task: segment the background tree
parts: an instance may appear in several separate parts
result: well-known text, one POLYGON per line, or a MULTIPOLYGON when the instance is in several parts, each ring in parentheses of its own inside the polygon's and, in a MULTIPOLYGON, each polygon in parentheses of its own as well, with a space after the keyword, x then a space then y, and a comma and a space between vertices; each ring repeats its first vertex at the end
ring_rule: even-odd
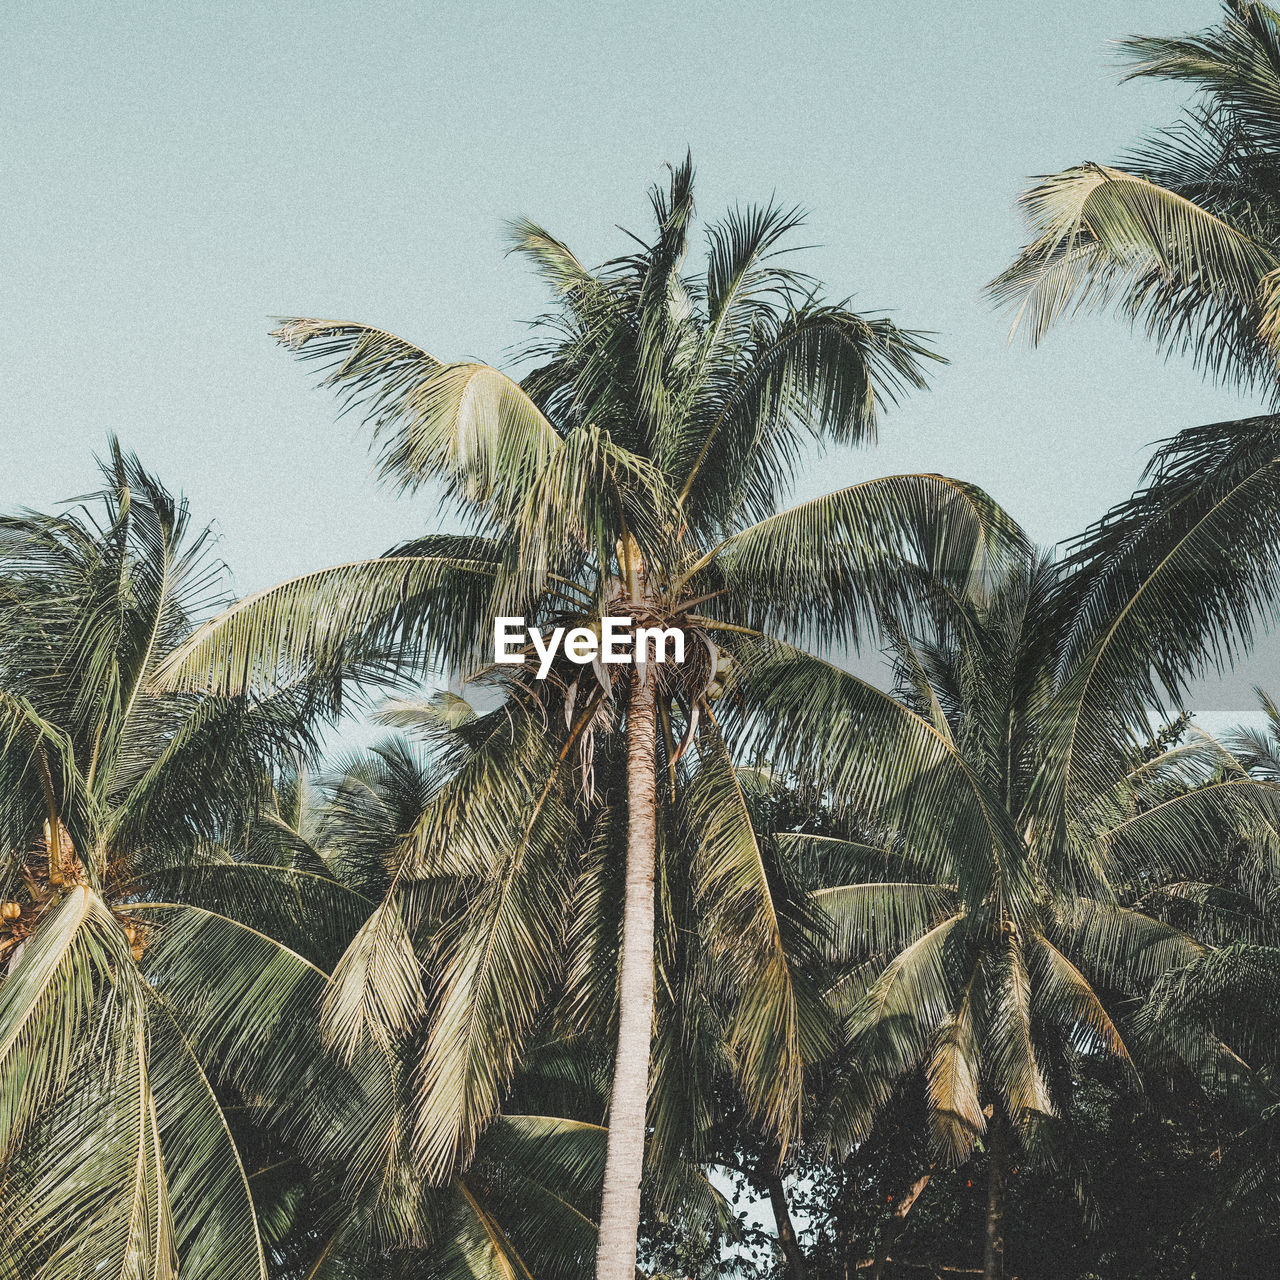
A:
MULTIPOLYGON (((397 843, 424 806, 432 784, 424 764, 394 741, 326 787, 308 782, 309 725, 334 711, 333 686, 301 683, 260 700, 158 692, 154 674, 218 596, 222 573, 183 504, 113 445, 102 493, 62 516, 27 515, 0 519, 0 954, 6 965, 0 984, 0 1276, 48 1280, 94 1274, 327 1280, 417 1274, 428 1256, 437 1274, 512 1278, 530 1264, 547 1276, 579 1276, 591 1263, 605 1132, 599 1122, 508 1108, 467 1175, 438 1190, 422 1188, 407 1143, 407 1066, 387 1047, 373 1046, 346 1065, 323 1052, 318 1020, 334 968, 385 888, 397 843)), ((548 1097, 530 1066, 518 1098, 548 1097)))
POLYGON ((317 689, 301 685, 254 704, 205 694, 159 694, 150 681, 221 585, 205 533, 191 531, 187 508, 113 444, 102 493, 60 516, 30 514, 0 519, 0 884, 4 897, 0 999, 0 1161, 5 1171, 0 1213, 0 1270, 9 1275, 71 1276, 106 1267, 218 1277, 266 1277, 261 1226, 215 1078, 214 1060, 174 1009, 185 988, 217 981, 230 953, 263 984, 255 1000, 228 1009, 222 1035, 255 1071, 263 1067, 255 1047, 286 1029, 313 966, 305 957, 223 915, 191 904, 141 905, 183 867, 207 868, 256 802, 266 771, 279 752, 306 744, 303 724, 316 707, 317 689), (172 929, 202 941, 175 971, 157 963, 172 929))
POLYGON ((747 725, 763 754, 885 834, 878 850, 850 841, 833 853, 875 873, 860 885, 832 883, 821 904, 844 925, 844 941, 866 956, 835 993, 848 1011, 849 1063, 834 1098, 833 1133, 842 1151, 863 1139, 903 1078, 922 1070, 928 1082, 937 1155, 961 1163, 982 1135, 989 1154, 987 1275, 1001 1274, 1004 1163, 1013 1133, 1031 1152, 1069 1106, 1072 1059, 1084 1048, 1130 1061, 1132 1050, 1110 997, 1139 994, 1166 971, 1194 961, 1206 944, 1135 906, 1144 887, 1193 878, 1219 856, 1225 819, 1275 828, 1275 795, 1207 737, 1147 758, 1151 727, 1198 672, 1238 651, 1258 615, 1275 616, 1274 524, 1269 514, 1274 497, 1274 418, 1188 430, 1164 445, 1153 463, 1151 484, 1083 534, 1060 565, 1030 556, 999 580, 935 590, 933 618, 916 632, 888 620, 900 683, 895 697, 850 673, 769 641, 738 651, 751 692, 747 725), (1202 465, 1209 444, 1219 451, 1216 465, 1202 465))
MULTIPOLYGON (((348 1015, 341 972, 311 1008, 309 1050, 324 1066, 323 1089, 313 1105, 285 1117, 279 1128, 284 1151, 262 1161, 272 1194, 258 1193, 272 1236, 272 1257, 279 1280, 341 1280, 357 1276, 388 1280, 423 1275, 511 1280, 531 1274, 569 1279, 588 1273, 593 1259, 604 1152, 602 1081, 590 1063, 534 1045, 504 1098, 504 1113, 483 1137, 473 1159, 441 1187, 421 1179, 411 1144, 413 1042, 389 1038, 339 1055, 325 1054, 320 1027, 340 1028, 348 1015)), ((403 845, 441 784, 431 755, 402 737, 390 737, 310 778, 286 768, 246 834, 245 851, 261 865, 295 867, 359 895, 366 914, 384 894, 403 857, 403 845)), ((308 914, 307 929, 323 939, 330 958, 340 958, 360 931, 337 917, 308 914)), ((237 903, 239 916, 264 929, 271 926, 258 903, 237 903)), ((389 717, 404 719, 403 707, 389 717)))

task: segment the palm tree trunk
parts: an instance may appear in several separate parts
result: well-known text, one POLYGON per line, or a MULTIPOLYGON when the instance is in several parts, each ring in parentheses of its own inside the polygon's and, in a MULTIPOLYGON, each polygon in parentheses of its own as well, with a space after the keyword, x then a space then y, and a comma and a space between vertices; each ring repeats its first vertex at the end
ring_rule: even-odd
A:
POLYGON ((989 1154, 988 1189, 983 1280, 1004 1280, 1004 1227, 1007 1169, 1007 1124, 998 1106, 994 1110, 988 1130, 989 1140, 988 1146, 989 1154))
POLYGON ((834 1217, 836 1252, 842 1268, 840 1280, 852 1280, 857 1270, 857 1241, 854 1228, 855 1216, 854 1201, 856 1196, 860 1199, 860 1191, 856 1186, 856 1155, 852 1153, 842 1162, 840 1182, 834 1217))
POLYGON ((901 1198, 883 1228, 877 1249, 872 1274, 872 1280, 883 1280, 885 1264, 891 1260, 891 1252, 907 1216, 914 1204, 927 1186, 931 1178, 932 1167, 915 1181, 905 1196, 901 1198))
POLYGON ((654 887, 657 804, 656 763, 656 704, 652 668, 634 667, 627 711, 627 779, 628 823, 626 879, 621 946, 618 1043, 612 1087, 596 1268, 597 1280, 635 1280, 654 993, 654 887))
POLYGON ((763 1171, 763 1178, 767 1188, 777 1231, 777 1237, 784 1261, 784 1273, 788 1280, 806 1280, 807 1268, 805 1256, 800 1246, 790 1213, 785 1186, 775 1161, 766 1156, 763 1171))

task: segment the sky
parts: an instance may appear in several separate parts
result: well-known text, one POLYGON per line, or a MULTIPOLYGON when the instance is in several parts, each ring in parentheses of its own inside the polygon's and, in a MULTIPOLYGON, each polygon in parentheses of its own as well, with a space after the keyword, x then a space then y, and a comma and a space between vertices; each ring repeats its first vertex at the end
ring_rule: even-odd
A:
MULTIPOLYGON (((522 263, 504 256, 504 220, 528 214, 596 263, 626 248, 619 225, 645 231, 648 185, 691 149, 701 214, 776 195, 810 210, 803 266, 857 309, 927 331, 951 364, 884 422, 879 446, 817 460, 800 482, 800 497, 885 472, 935 470, 982 484, 1044 544, 1072 535, 1135 487, 1153 442, 1186 426, 1256 413, 1258 404, 1205 383, 1184 360, 1167 361, 1114 317, 1090 317, 1062 326, 1039 350, 1008 341, 1008 322, 981 295, 1021 241, 1015 199, 1029 177, 1086 160, 1110 161, 1177 113, 1187 97, 1178 87, 1120 81, 1111 39, 1133 32, 1177 33, 1207 26, 1218 12, 1211 0, 1094 0, 1013 6, 1008 0, 772 3, 547 2, 146 4, 0 0, 0 256, 0 509, 46 508, 96 486, 94 459, 112 432, 217 527, 237 591, 250 591, 310 569, 371 555, 437 525, 430 498, 400 499, 378 488, 357 422, 336 420, 333 397, 268 337, 272 315, 308 315, 361 321, 397 332, 442 358, 507 359, 547 300, 522 263)), ((1278 665, 1268 660, 1202 694, 1211 716, 1247 708, 1249 683, 1278 665)))

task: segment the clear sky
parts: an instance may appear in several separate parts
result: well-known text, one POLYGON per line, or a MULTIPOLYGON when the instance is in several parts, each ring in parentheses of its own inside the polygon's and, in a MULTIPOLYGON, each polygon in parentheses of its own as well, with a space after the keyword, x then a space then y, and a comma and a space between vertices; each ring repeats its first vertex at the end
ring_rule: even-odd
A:
MULTIPOLYGON (((528 213, 595 262, 625 247, 616 224, 645 229, 645 187, 690 146, 698 167, 701 212, 776 193, 811 210, 806 267, 859 307, 929 331, 952 365, 886 422, 878 449, 828 458, 803 481, 806 493, 892 470, 937 470, 980 482, 1045 543, 1073 533, 1136 485, 1150 442, 1187 425, 1253 413, 1258 406, 1203 383, 1185 362, 1166 362, 1113 318, 1073 322, 1037 350, 1007 345, 1007 323, 979 295, 1020 241, 1014 198, 1029 176, 1088 159, 1111 161, 1146 130, 1172 120, 1185 95, 1168 85, 1122 84, 1108 40, 1134 31, 1169 33, 1205 27, 1219 12, 1212 0, 823 2, 543 3, 115 3, 0 0, 5 33, 0 53, 0 312, 7 337, 0 360, 0 508, 44 507, 94 486, 93 457, 112 430, 219 527, 238 590, 379 551, 435 524, 429 500, 396 500, 373 485, 364 444, 314 378, 266 337, 272 314, 357 319, 399 332, 442 357, 501 361, 545 300, 520 263, 503 257, 503 220, 528 213)), ((1248 704, 1239 680, 1224 700, 1248 704)))

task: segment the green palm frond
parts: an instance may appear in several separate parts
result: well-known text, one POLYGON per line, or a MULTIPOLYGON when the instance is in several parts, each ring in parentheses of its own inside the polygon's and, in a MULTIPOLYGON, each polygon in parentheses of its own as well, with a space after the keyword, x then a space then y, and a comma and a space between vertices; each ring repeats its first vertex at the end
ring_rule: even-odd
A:
POLYGON ((1002 868, 1000 888, 1014 911, 1029 911, 1031 888, 1020 840, 1005 809, 955 747, 930 724, 885 693, 848 672, 786 646, 761 644, 744 664, 749 672, 749 722, 761 753, 787 766, 886 828, 897 832, 921 860, 928 858, 942 883, 956 884, 962 899, 979 900, 992 886, 993 868, 1002 868))
POLYGON ((452 1280, 452 1276, 491 1275, 501 1280, 535 1280, 532 1273, 507 1236, 500 1223, 478 1198, 463 1178, 457 1182, 462 1210, 460 1226, 453 1236, 445 1262, 444 1275, 452 1280), (450 1270, 450 1262, 455 1267, 462 1263, 462 1270, 450 1270), (448 1256, 457 1253, 458 1259, 448 1256))
POLYGON ((1108 985, 1131 991, 1141 991, 1168 972, 1192 962, 1204 951, 1204 947, 1183 931, 1142 913, 1108 903, 1080 899, 1063 912, 1062 929, 1063 950, 1074 956, 1085 972, 1094 974, 1108 985))
POLYGON ((341 672, 369 647, 396 643, 448 669, 469 669, 485 656, 484 644, 492 642, 491 607, 498 564, 487 541, 443 536, 434 542, 435 551, 359 562, 311 573, 248 597, 200 627, 166 658, 152 678, 159 689, 213 690, 221 694, 266 693, 291 685, 314 671, 341 672))
POLYGON ((447 690, 441 690, 427 700, 397 699, 382 703, 372 717, 377 723, 402 730, 416 729, 428 733, 442 729, 453 730, 476 719, 476 711, 466 698, 447 690))
POLYGON ((230 1084, 267 1114, 281 1118, 302 1099, 319 1111, 333 1074, 323 1063, 315 1017, 329 982, 326 971, 263 932, 211 909, 188 903, 149 902, 132 905, 130 915, 144 927, 147 944, 142 967, 151 985, 162 995, 187 1042, 203 1064, 208 1064, 216 1084, 230 1084))
POLYGON ((1223 832, 1256 823, 1263 824, 1274 834, 1280 822, 1280 790, 1274 783, 1250 777, 1240 777, 1209 783, 1167 798, 1113 825, 1106 837, 1110 856, 1114 859, 1118 872, 1126 877, 1138 867, 1178 880, 1203 869, 1209 860, 1220 854, 1223 832))
MULTIPOLYGON (((113 1008, 107 1003, 116 1020, 111 1054, 106 1063, 85 1057, 70 1082, 75 1103, 52 1109, 34 1136, 39 1138, 14 1162, 0 1206, 0 1246, 22 1273, 68 1280, 96 1271, 116 1275, 148 1275, 160 1280, 177 1280, 179 1262, 170 1187, 150 1070, 146 1020, 139 1008, 113 1008)), ((225 1257, 217 1273, 226 1276, 266 1275, 262 1269, 245 1271, 245 1255, 225 1257)))
POLYGON ((1261 136, 1275 138, 1280 107, 1280 25, 1276 11, 1266 4, 1252 2, 1227 5, 1218 26, 1197 35, 1179 38, 1134 36, 1119 42, 1121 51, 1132 66, 1127 78, 1151 78, 1184 82, 1220 100, 1261 136))
POLYGON ((790 900, 776 868, 772 876, 741 784, 722 738, 709 736, 700 749, 699 767, 687 793, 687 823, 697 835, 695 878, 710 930, 713 965, 723 977, 729 1003, 726 1019, 727 1046, 742 1081, 744 1096, 785 1148, 799 1130, 805 1064, 830 1050, 833 1038, 805 969, 805 938, 815 927, 802 903, 790 900))
POLYGON ((42 1109, 51 1104, 64 1088, 86 1040, 93 1035, 95 1015, 104 984, 119 991, 119 999, 126 1007, 135 1006, 142 996, 126 940, 107 906, 93 889, 78 885, 48 914, 31 937, 24 941, 0 990, 0 1152, 9 1152, 42 1109))
POLYGON ((375 904, 362 894, 328 876, 294 867, 228 861, 163 868, 148 876, 146 898, 124 905, 123 912, 138 911, 141 918, 147 918, 148 899, 174 904, 185 904, 237 922, 292 950, 326 972, 337 962, 348 939, 358 931, 375 904))
POLYGON ((607 1131, 602 1127, 553 1116, 513 1114, 498 1118, 486 1139, 476 1167, 480 1177, 469 1180, 473 1189, 481 1178, 489 1188, 487 1199, 507 1241, 512 1242, 537 1275, 577 1277, 588 1271, 597 1243, 593 1209, 603 1171, 607 1131))
POLYGON ((441 1179, 473 1150, 478 1135, 497 1112, 503 1088, 512 1075, 516 1051, 547 997, 561 963, 565 925, 562 904, 567 894, 567 847, 572 841, 572 812, 566 803, 564 762, 535 739, 522 774, 510 779, 502 794, 510 801, 505 812, 490 803, 486 808, 492 825, 466 830, 466 839, 488 843, 485 861, 492 869, 474 900, 434 940, 432 963, 439 976, 432 998, 433 1014, 419 1073, 415 1147, 430 1178, 441 1179))
POLYGON ((1021 197, 1032 237, 1019 259, 989 287, 996 302, 1017 307, 1015 328, 1024 323, 1031 340, 1039 342, 1058 319, 1076 310, 1115 305, 1166 350, 1197 352, 1210 370, 1229 376, 1258 358, 1248 350, 1256 338, 1263 281, 1278 266, 1274 251, 1183 196, 1123 170, 1090 163, 1046 178, 1021 197))
POLYGON ((365 922, 336 966, 321 1009, 321 1025, 326 1044, 350 1063, 365 1034, 371 1034, 385 1045, 411 1032, 424 1012, 426 1004, 419 962, 395 896, 389 896, 365 922))
POLYGON ((1145 1040, 1191 1063, 1204 1056, 1206 1040, 1211 1043, 1224 1036, 1258 1066, 1270 1066, 1275 1059, 1276 1013, 1273 993, 1280 957, 1280 949, 1237 941, 1222 948, 1204 951, 1179 968, 1170 970, 1159 982, 1137 1020, 1145 1040))
POLYGON ((900 475, 872 480, 810 500, 735 533, 706 557, 710 576, 727 591, 737 620, 779 636, 824 645, 854 641, 875 615, 877 603, 903 593, 903 562, 925 566, 931 576, 964 592, 980 587, 1025 549, 1025 536, 996 504, 977 488, 936 475, 900 475))
POLYGON ((286 320, 273 334, 282 345, 326 369, 324 385, 339 389, 344 411, 359 410, 382 443, 382 475, 395 478, 401 487, 411 489, 437 477, 451 493, 501 524, 522 504, 531 484, 562 447, 554 428, 516 382, 492 367, 477 363, 442 363, 394 335, 359 324, 298 318, 286 320))
POLYGON ((528 218, 517 218, 508 224, 509 251, 520 254, 531 261, 539 273, 555 292, 588 317, 592 303, 608 305, 609 293, 606 287, 582 264, 565 244, 528 218))
POLYGON ((1085 1029, 1089 1034, 1091 1043, 1111 1054, 1132 1070, 1134 1065, 1126 1044, 1098 995, 1077 967, 1047 939, 1040 938, 1034 952, 1037 980, 1036 1001, 1043 1016, 1065 1022, 1069 1030, 1085 1029))
POLYGON ((185 1271, 210 1280, 265 1280, 269 1274, 248 1176, 219 1099, 200 1062, 173 1018, 155 1001, 148 1023, 148 1047, 152 1063, 150 1085, 155 1101, 157 1127, 166 1165, 176 1253, 185 1271))
POLYGON ((924 344, 923 335, 902 329, 886 319, 868 319, 841 307, 808 302, 796 307, 767 312, 757 318, 748 355, 724 370, 696 421, 683 434, 681 450, 668 465, 685 511, 702 527, 721 528, 742 516, 757 521, 771 514, 787 489, 803 442, 813 439, 849 444, 874 441, 882 412, 910 389, 925 386, 925 361, 940 359, 924 344))
POLYGON ((1228 381, 1274 389, 1276 366, 1276 273, 1280 218, 1275 199, 1278 129, 1277 24, 1274 11, 1265 4, 1231 2, 1211 29, 1186 37, 1130 37, 1119 45, 1134 67, 1129 76, 1174 80, 1197 94, 1177 124, 1150 137, 1116 167, 1086 163, 1043 178, 1022 196, 1031 237, 1016 261, 988 287, 996 300, 1014 307, 1035 342, 1056 320, 1071 311, 1113 305, 1168 351, 1190 351, 1202 368, 1228 381))
POLYGON ((857 1001, 848 1019, 849 1056, 829 1099, 824 1124, 829 1143, 843 1152, 865 1139, 902 1078, 924 1063, 937 1037, 952 1016, 966 983, 953 954, 965 917, 957 914, 941 922, 892 958, 857 1001))
POLYGON ((828 920, 830 959, 845 963, 888 954, 901 949, 930 929, 941 918, 954 915, 956 908, 954 893, 946 887, 923 883, 877 881, 868 883, 842 885, 816 890, 811 898, 828 920))
POLYGON ((1092 797, 1109 789, 1118 753, 1130 750, 1146 736, 1152 707, 1163 709, 1170 693, 1176 698, 1194 676, 1231 660, 1251 639, 1259 618, 1268 619, 1277 607, 1275 580, 1267 567, 1277 527, 1271 513, 1280 473, 1276 420, 1265 417, 1190 429, 1169 441, 1151 462, 1151 484, 1094 526, 1076 543, 1060 592, 1060 607, 1068 616, 1059 653, 1061 683, 1046 718, 1049 747, 1039 787, 1045 822, 1061 822, 1061 806, 1070 791, 1092 797))
POLYGON ((890 882, 901 879, 927 882, 937 867, 927 858, 917 860, 901 843, 890 840, 878 843, 849 839, 840 836, 788 831, 777 833, 778 845, 785 855, 810 869, 807 874, 815 884, 828 888, 866 881, 890 882))

